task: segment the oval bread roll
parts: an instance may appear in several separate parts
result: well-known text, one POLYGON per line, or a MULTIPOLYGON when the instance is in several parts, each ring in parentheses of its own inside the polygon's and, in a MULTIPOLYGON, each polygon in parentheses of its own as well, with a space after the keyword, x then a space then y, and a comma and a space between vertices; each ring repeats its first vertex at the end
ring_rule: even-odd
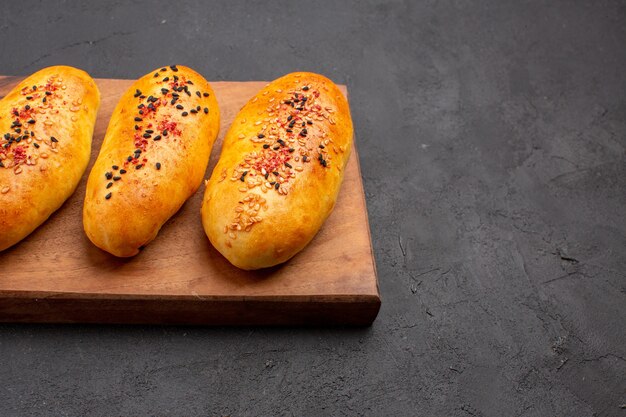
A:
POLYGON ((92 137, 100 101, 100 94, 94 80, 84 71, 65 66, 55 66, 40 70, 17 85, 0 103, 0 250, 4 250, 23 239, 40 225, 70 197, 76 188, 89 162, 92 137))
POLYGON ((202 209, 202 219, 205 232, 216 249, 237 267, 248 270, 273 266, 288 260, 301 250, 311 241, 333 209, 343 179, 344 171, 352 146, 353 128, 347 100, 333 82, 323 76, 311 73, 301 72, 287 75, 272 82, 251 99, 238 114, 224 140, 221 156, 207 184, 202 209))
POLYGON ((219 109, 214 93, 209 83, 201 75, 186 67, 173 65, 156 70, 135 82, 119 101, 113 113, 98 157, 88 178, 83 213, 83 223, 86 234, 96 246, 118 257, 134 256, 147 244, 154 239, 162 226, 202 184, 213 143, 219 131, 219 109))

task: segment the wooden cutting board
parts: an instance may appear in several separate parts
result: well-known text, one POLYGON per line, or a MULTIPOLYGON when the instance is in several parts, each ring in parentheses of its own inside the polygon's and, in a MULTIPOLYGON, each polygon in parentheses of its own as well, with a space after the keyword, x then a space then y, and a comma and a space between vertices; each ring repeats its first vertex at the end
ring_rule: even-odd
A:
MULTIPOLYGON (((204 186, 164 225, 156 239, 134 258, 121 260, 97 248, 85 236, 82 226, 82 207, 87 176, 100 148, 111 113, 123 92, 133 83, 129 80, 97 79, 102 99, 95 130, 90 164, 74 195, 46 222, 19 244, 0 253, 0 322, 206 324, 246 325, 339 324, 369 325, 379 312, 380 300, 362 183, 356 149, 349 160, 339 198, 334 211, 312 242, 299 254, 284 265, 256 272, 243 271, 233 266, 214 249, 205 235, 201 224, 200 210, 204 186)), ((220 135, 214 147, 205 177, 209 177, 220 153, 223 137, 239 110, 266 82, 213 82, 222 115, 220 135)), ((6 95, 23 77, 0 77, 0 97, 6 95)))

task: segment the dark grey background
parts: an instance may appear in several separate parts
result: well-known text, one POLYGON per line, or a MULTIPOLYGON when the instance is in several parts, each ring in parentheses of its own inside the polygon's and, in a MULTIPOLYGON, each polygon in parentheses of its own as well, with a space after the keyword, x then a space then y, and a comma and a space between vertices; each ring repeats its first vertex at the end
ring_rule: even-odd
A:
POLYGON ((625 416, 626 397, 626 5, 617 1, 497 1, 481 2, 451 1, 393 2, 225 2, 211 5, 200 2, 3 2, 0 18, 0 74, 24 75, 53 64, 75 65, 98 77, 135 78, 168 63, 189 65, 211 80, 270 80, 295 70, 317 71, 349 87, 383 303, 378 319, 371 328, 306 329, 0 325, 0 416, 229 415, 625 416))

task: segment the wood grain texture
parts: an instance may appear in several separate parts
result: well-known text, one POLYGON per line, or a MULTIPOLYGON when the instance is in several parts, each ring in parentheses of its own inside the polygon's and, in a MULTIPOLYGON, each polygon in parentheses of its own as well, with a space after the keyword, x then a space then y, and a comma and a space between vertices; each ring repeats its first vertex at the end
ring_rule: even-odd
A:
MULTIPOLYGON (((371 324, 379 310, 380 300, 357 152, 353 150, 336 207, 318 234, 304 250, 284 265, 260 271, 248 272, 235 268, 212 247, 203 230, 199 213, 204 186, 164 226, 156 240, 137 256, 129 259, 116 258, 92 245, 84 234, 81 215, 87 175, 83 177, 74 195, 44 224, 20 243, 0 254, 0 321, 11 322, 160 323, 167 324, 252 324, 275 325, 304 324, 371 324)), ((266 82, 212 82, 222 113, 220 134, 215 144, 205 178, 209 176, 218 158, 223 136, 237 112, 254 93, 264 86, 266 82)), ((131 80, 97 79, 102 101, 95 130, 89 172, 99 150, 112 110, 131 80)), ((4 95, 22 78, 0 76, 0 96, 4 95)))

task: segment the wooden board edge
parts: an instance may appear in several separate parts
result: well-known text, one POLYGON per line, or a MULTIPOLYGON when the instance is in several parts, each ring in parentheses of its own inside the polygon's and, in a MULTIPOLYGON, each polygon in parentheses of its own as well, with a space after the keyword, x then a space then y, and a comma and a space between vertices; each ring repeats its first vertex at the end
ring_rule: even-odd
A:
POLYGON ((214 326, 218 325, 235 326, 256 325, 279 326, 293 325, 324 326, 344 325, 357 326, 370 326, 377 316, 380 308, 380 297, 369 295, 356 297, 352 295, 343 297, 339 296, 302 299, 291 297, 282 300, 275 297, 247 297, 234 300, 225 299, 221 300, 193 299, 181 304, 179 300, 148 298, 113 298, 77 299, 62 297, 33 298, 0 296, 0 322, 9 323, 57 323, 122 324, 195 325, 214 326))

